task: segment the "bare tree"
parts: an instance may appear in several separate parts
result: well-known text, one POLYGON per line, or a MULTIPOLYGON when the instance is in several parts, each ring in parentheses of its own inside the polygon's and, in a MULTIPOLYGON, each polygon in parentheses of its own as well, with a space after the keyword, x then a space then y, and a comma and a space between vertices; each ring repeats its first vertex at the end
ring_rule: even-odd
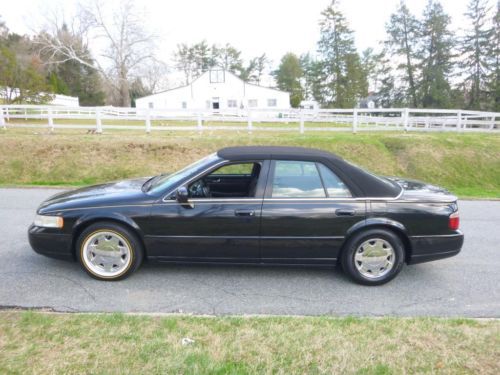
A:
POLYGON ((80 36, 77 38, 72 38, 60 32, 62 25, 57 18, 52 20, 51 30, 45 30, 41 32, 36 40, 41 47, 41 52, 51 54, 53 63, 58 63, 73 60, 98 70, 116 93, 116 104, 125 107, 130 106, 130 82, 137 78, 145 65, 155 61, 154 52, 154 44, 155 36, 144 28, 146 23, 140 12, 136 9, 132 0, 121 0, 119 8, 111 9, 98 0, 91 0, 80 4, 79 11, 69 28, 71 34, 80 36), (75 40, 84 40, 87 44, 91 41, 98 45, 103 44, 95 63, 81 57, 81 45, 75 44, 75 40))

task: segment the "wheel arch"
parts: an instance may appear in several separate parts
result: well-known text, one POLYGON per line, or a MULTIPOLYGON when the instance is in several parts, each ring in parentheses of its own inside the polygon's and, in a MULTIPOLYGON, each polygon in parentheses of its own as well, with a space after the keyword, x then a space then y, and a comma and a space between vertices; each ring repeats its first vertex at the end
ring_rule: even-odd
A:
POLYGON ((129 230, 136 235, 142 247, 144 254, 144 258, 147 259, 147 251, 146 249, 142 231, 135 221, 125 216, 121 215, 89 215, 80 218, 76 221, 73 227, 72 234, 72 241, 71 248, 73 257, 76 259, 76 244, 81 233, 87 228, 91 225, 100 222, 109 222, 117 224, 123 226, 129 230))
POLYGON ((339 252, 337 259, 341 260, 342 253, 345 249, 345 247, 351 238, 362 231, 374 229, 383 229, 388 230, 396 234, 402 242, 404 247, 405 261, 407 263, 411 259, 412 249, 407 230, 405 226, 401 223, 396 221, 385 218, 369 218, 356 224, 349 229, 339 252))

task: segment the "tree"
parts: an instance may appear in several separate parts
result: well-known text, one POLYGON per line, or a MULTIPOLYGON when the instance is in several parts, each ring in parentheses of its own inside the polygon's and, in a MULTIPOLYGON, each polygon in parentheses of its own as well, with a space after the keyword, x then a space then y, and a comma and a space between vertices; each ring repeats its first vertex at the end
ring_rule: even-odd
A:
POLYGON ((300 60, 303 73, 303 77, 304 99, 312 99, 320 103, 322 102, 323 85, 324 81, 323 66, 322 62, 314 58, 308 53, 301 56, 300 60))
POLYGON ((369 91, 375 95, 377 99, 377 105, 383 107, 387 108, 392 106, 396 100, 395 89, 395 83, 392 69, 389 58, 387 57, 386 50, 376 54, 371 47, 363 51, 361 63, 364 71, 369 83, 369 91))
POLYGON ((44 77, 40 72, 40 61, 34 58, 26 65, 19 61, 16 56, 15 52, 2 43, 0 46, 0 86, 4 91, 3 99, 8 104, 22 103, 35 104, 42 104, 50 101, 52 97, 49 92, 49 88, 46 83, 44 77))
POLYGON ((323 71, 325 82, 322 88, 321 102, 328 107, 336 107, 341 108, 354 107, 361 96, 365 96, 367 92, 366 77, 364 77, 359 58, 354 45, 354 39, 352 30, 350 29, 344 16, 338 8, 338 0, 332 0, 331 5, 321 13, 323 18, 320 22, 321 34, 319 44, 319 52, 322 56, 323 71))
POLYGON ((490 70, 487 81, 487 89, 491 104, 490 107, 493 111, 500 112, 500 1, 497 2, 497 8, 493 20, 493 25, 491 31, 491 39, 489 47, 487 51, 490 70))
POLYGON ((291 94, 290 101, 292 107, 297 108, 300 104, 304 97, 304 91, 301 84, 301 80, 304 74, 300 60, 294 53, 287 53, 282 58, 279 67, 274 73, 278 88, 291 94))
POLYGON ((452 61, 452 49, 454 45, 452 34, 449 29, 450 17, 444 11, 440 3, 433 0, 429 0, 425 10, 421 29, 422 43, 421 51, 422 61, 422 77, 420 86, 422 105, 426 108, 449 108, 451 105, 451 87, 449 79, 453 66, 452 61))
POLYGON ((140 67, 155 60, 154 51, 154 35, 146 30, 144 18, 136 8, 132 0, 121 0, 119 8, 113 9, 103 6, 99 0, 92 0, 82 5, 79 13, 73 23, 71 36, 79 36, 75 38, 65 38, 64 34, 60 32, 62 26, 53 20, 52 24, 55 29, 51 32, 43 30, 37 39, 42 53, 51 53, 54 63, 62 63, 70 60, 74 60, 92 69, 98 70, 115 93, 117 105, 128 107, 131 101, 129 84, 137 77, 140 67), (104 47, 95 62, 82 57, 80 40, 86 40, 91 37, 95 40, 101 40, 104 47))
POLYGON ((466 32, 460 43, 460 52, 461 56, 460 63, 460 68, 465 76, 462 84, 466 91, 467 104, 467 108, 474 109, 482 109, 487 103, 485 102, 486 86, 488 76, 489 64, 488 58, 489 54, 484 52, 490 48, 491 34, 491 30, 487 24, 488 9, 486 0, 470 0, 465 15, 470 22, 470 28, 466 32))
POLYGON ((419 33, 420 25, 418 20, 411 14, 404 1, 402 0, 399 5, 395 13, 390 16, 390 20, 386 25, 386 31, 389 37, 385 43, 388 48, 389 54, 400 61, 397 67, 398 70, 402 72, 402 81, 408 85, 403 94, 406 98, 405 99, 412 107, 418 107, 417 88, 417 70, 416 65, 418 60, 417 53, 417 49, 420 37, 419 33))

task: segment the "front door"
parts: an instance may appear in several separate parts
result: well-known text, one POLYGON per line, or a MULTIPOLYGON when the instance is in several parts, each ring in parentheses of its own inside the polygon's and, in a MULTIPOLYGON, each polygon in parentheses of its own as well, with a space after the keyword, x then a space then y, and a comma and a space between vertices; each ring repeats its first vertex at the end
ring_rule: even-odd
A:
POLYGON ((190 196, 188 203, 182 204, 173 198, 153 205, 150 232, 146 237, 148 255, 158 260, 168 261, 233 262, 260 262, 259 243, 260 220, 264 187, 269 162, 251 161, 252 162, 230 163, 209 172, 186 185, 190 196))
POLYGON ((365 202, 354 199, 345 184, 327 167, 323 164, 309 161, 278 161, 272 161, 270 174, 263 203, 261 225, 261 254, 263 263, 307 263, 311 264, 320 263, 335 263, 339 251, 348 229, 356 223, 365 219, 365 202))

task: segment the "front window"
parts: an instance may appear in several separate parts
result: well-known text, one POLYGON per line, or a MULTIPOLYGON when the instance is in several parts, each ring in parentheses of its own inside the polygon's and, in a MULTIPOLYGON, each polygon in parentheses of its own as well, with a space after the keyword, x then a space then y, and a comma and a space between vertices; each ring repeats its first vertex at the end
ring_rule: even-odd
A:
POLYGON ((258 100, 256 99, 249 99, 248 102, 248 106, 252 108, 257 107, 258 105, 258 100))
POLYGON ((350 197, 352 196, 349 190, 341 180, 328 168, 320 163, 305 161, 275 161, 274 174, 272 184, 272 198, 315 198, 338 197, 350 197))
POLYGON ((267 104, 268 102, 268 107, 276 107, 277 105, 277 99, 268 99, 267 104))
POLYGON ((211 70, 210 73, 210 83, 224 83, 225 81, 225 74, 224 70, 211 70))
POLYGON ((189 197, 192 198, 251 198, 255 197, 259 177, 261 168, 261 163, 257 162, 246 162, 244 163, 234 163, 223 166, 191 183, 188 187, 189 197))
POLYGON ((192 175, 201 172, 214 162, 221 159, 214 153, 189 165, 182 169, 172 174, 166 175, 160 175, 153 178, 149 183, 149 188, 146 190, 153 193, 174 188, 178 183, 192 175))
POLYGON ((228 100, 228 108, 236 108, 237 106, 237 101, 235 100, 228 100))

